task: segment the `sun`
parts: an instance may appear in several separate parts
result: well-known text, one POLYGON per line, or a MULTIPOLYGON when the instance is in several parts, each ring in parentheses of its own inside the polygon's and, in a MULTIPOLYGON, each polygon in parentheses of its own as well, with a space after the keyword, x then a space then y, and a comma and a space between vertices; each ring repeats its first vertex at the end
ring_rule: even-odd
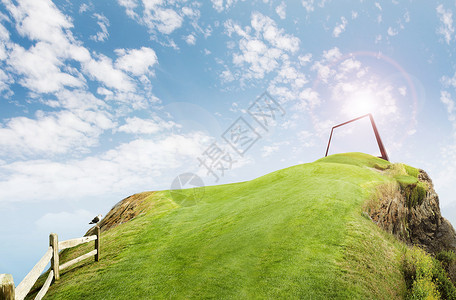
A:
POLYGON ((347 96, 347 100, 345 104, 342 112, 348 116, 358 116, 363 115, 369 113, 374 113, 379 108, 378 106, 379 100, 375 92, 370 89, 359 89, 361 90, 354 91, 347 96))

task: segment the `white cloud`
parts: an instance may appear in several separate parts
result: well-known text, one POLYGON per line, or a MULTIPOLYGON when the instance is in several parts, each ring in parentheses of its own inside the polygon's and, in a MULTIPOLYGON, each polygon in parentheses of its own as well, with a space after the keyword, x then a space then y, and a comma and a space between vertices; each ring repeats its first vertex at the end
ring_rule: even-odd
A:
POLYGON ((333 62, 341 58, 342 55, 338 47, 335 47, 329 50, 325 50, 323 53, 323 57, 326 61, 331 62, 333 62))
POLYGON ((444 9, 443 5, 441 4, 436 7, 437 14, 441 23, 439 28, 438 29, 438 34, 442 35, 447 44, 449 44, 452 39, 452 35, 454 34, 454 29, 453 25, 452 12, 449 8, 448 10, 444 9))
POLYGON ((58 200, 64 198, 69 200, 100 196, 145 190, 171 180, 177 175, 180 168, 190 168, 196 164, 196 159, 207 147, 210 137, 198 132, 184 135, 169 134, 159 139, 138 139, 121 145, 99 155, 77 160, 71 160, 60 162, 54 162, 47 160, 32 160, 16 162, 0 166, 0 171, 8 176, 0 177, 0 202, 15 201, 35 201, 58 200))
POLYGON ((176 29, 181 27, 183 20, 181 16, 172 9, 156 9, 152 15, 145 14, 145 19, 146 24, 149 24, 149 27, 156 27, 161 33, 168 34, 172 33, 176 29))
POLYGON ((85 12, 93 8, 92 7, 92 6, 85 3, 83 3, 79 8, 79 12, 80 14, 85 12))
MULTIPOLYGON (((452 134, 453 138, 446 146, 441 147, 441 159, 442 163, 434 180, 436 189, 441 190, 448 191, 452 191, 454 186, 454 182, 456 177, 456 147, 455 143, 456 133, 456 105, 451 94, 447 91, 442 90, 440 96, 440 100, 443 104, 447 112, 447 117, 451 124, 453 128, 452 134)), ((441 205, 443 206, 451 204, 454 200, 451 196, 441 197, 441 205)))
POLYGON ((235 80, 235 78, 231 71, 227 69, 223 71, 220 76, 223 82, 228 83, 226 82, 231 82, 235 80))
POLYGON ((346 28, 347 23, 348 23, 345 17, 341 17, 341 23, 337 24, 334 29, 333 32, 333 36, 337 38, 338 36, 339 38, 340 34, 344 32, 346 28))
POLYGON ((285 19, 286 17, 286 4, 283 0, 280 5, 277 6, 275 10, 278 15, 281 19, 285 19))
MULTIPOLYGON (((100 54, 98 56, 98 60, 93 59, 83 64, 83 70, 87 73, 94 79, 98 80, 104 84, 108 87, 114 88, 120 91, 135 91, 135 85, 131 79, 126 74, 119 70, 114 68, 111 59, 105 56, 100 54)), ((130 66, 125 65, 126 68, 130 66)))
POLYGON ((447 111, 448 115, 448 119, 453 123, 453 127, 456 127, 456 123, 455 104, 454 100, 452 98, 450 93, 446 91, 441 91, 440 101, 443 103, 447 111))
POLYGON ((267 157, 271 155, 279 150, 279 146, 275 146, 277 145, 273 146, 263 146, 262 150, 262 157, 267 157))
POLYGON ((375 42, 376 44, 380 42, 382 39, 382 35, 377 35, 375 38, 375 42))
POLYGON ((158 60, 155 52, 153 49, 146 47, 142 47, 139 49, 133 49, 129 50, 123 49, 118 49, 114 51, 119 57, 115 63, 116 68, 129 72, 136 76, 138 76, 149 73, 152 74, 151 67, 158 63, 158 60))
POLYGON ((17 157, 22 157, 25 155, 49 155, 66 153, 70 151, 87 152, 88 148, 92 147, 98 144, 98 136, 105 130, 113 127, 114 125, 107 113, 90 111, 81 111, 77 113, 68 111, 61 111, 57 113, 48 113, 38 112, 36 119, 32 119, 24 117, 18 117, 10 119, 4 126, 0 127, 0 154, 10 158, 17 157))
POLYGON ((456 88, 456 72, 451 78, 446 76, 443 76, 441 79, 442 84, 447 87, 451 86, 455 88, 456 88))
POLYGON ((40 42, 33 46, 28 51, 20 46, 15 44, 12 49, 9 55, 8 64, 13 68, 14 72, 22 76, 18 83, 31 90, 40 93, 47 93, 56 92, 63 89, 65 86, 70 87, 81 87, 85 86, 85 80, 77 72, 73 75, 61 71, 63 64, 55 50, 52 44, 44 42, 40 42))
POLYGON ((73 26, 70 19, 59 11, 56 7, 53 2, 44 0, 34 0, 20 1, 16 7, 11 0, 3 0, 4 4, 16 21, 16 28, 20 35, 29 37, 31 40, 48 42, 55 45, 62 44, 66 44, 66 34, 64 30, 72 28, 73 26))
POLYGON ((340 63, 339 68, 340 73, 342 74, 346 74, 352 72, 360 70, 361 66, 361 62, 353 58, 348 58, 340 63))
POLYGON ((392 27, 389 27, 387 31, 388 35, 390 36, 394 36, 398 34, 398 33, 397 29, 393 29, 392 27))
POLYGON ((303 0, 302 3, 303 7, 305 8, 307 12, 310 12, 314 11, 314 0, 303 0))
POLYGON ((279 61, 286 58, 285 52, 294 53, 299 49, 300 40, 294 36, 285 33, 283 29, 279 29, 276 24, 272 19, 257 12, 253 12, 251 18, 251 27, 248 26, 243 28, 231 20, 227 20, 224 24, 226 32, 230 37, 234 33, 240 36, 239 47, 240 52, 234 52, 233 57, 233 62, 237 67, 246 68, 241 71, 242 75, 242 79, 263 78, 266 74, 271 72, 279 66, 279 61))
POLYGON ((195 45, 196 41, 196 39, 194 35, 190 34, 186 36, 185 35, 184 40, 185 40, 187 44, 191 45, 195 45))
MULTIPOLYGON (((138 1, 132 0, 118 0, 118 3, 126 9, 126 14, 131 18, 148 27, 151 33, 159 32, 166 35, 170 34, 183 25, 183 18, 177 11, 182 10, 178 7, 166 6, 163 1, 158 1, 142 0, 142 6, 138 6, 138 1), (139 7, 143 8, 142 14, 138 14, 135 10, 139 7)), ((172 2, 171 4, 176 4, 176 2, 172 2)))
POLYGON ((127 133, 136 134, 154 134, 166 130, 179 127, 177 124, 171 121, 166 122, 160 118, 156 117, 149 119, 143 119, 136 117, 131 118, 127 118, 126 123, 118 128, 118 131, 127 133))
POLYGON ((119 4, 119 5, 123 6, 126 10, 126 14, 131 18, 133 19, 137 18, 137 16, 136 12, 133 11, 137 8, 138 4, 137 0, 117 0, 119 4))
POLYGON ((0 68, 0 94, 2 94, 7 97, 12 96, 13 94, 9 87, 13 80, 11 77, 2 70, 0 68))
POLYGON ((381 11, 382 11, 382 7, 381 7, 380 3, 376 2, 375 3, 375 7, 381 11))
POLYGON ((407 10, 404 14, 404 21, 407 23, 411 22, 410 21, 410 14, 407 10))
POLYGON ((300 42, 298 38, 292 35, 285 33, 283 29, 279 29, 276 24, 272 19, 257 12, 252 13, 251 23, 252 27, 257 31, 257 35, 262 35, 265 40, 275 47, 282 50, 289 51, 293 53, 299 49, 299 44, 300 42))
MULTIPOLYGON (((287 102, 298 103, 295 108, 299 106, 303 109, 308 106, 307 99, 303 99, 303 90, 305 86, 309 81, 309 80, 305 72, 302 72, 299 68, 301 64, 295 63, 288 61, 284 61, 277 74, 270 84, 268 88, 269 93, 274 96, 278 100, 283 103, 287 102)), ((310 60, 311 56, 305 55, 306 57, 300 59, 306 60, 310 60)), ((304 61, 304 66, 306 63, 304 61)))
POLYGON ((185 15, 191 17, 198 17, 200 16, 200 12, 197 10, 190 7, 184 7, 183 6, 182 11, 184 14, 185 15))
MULTIPOLYGON (((87 88, 87 81, 81 72, 70 64, 72 61, 81 62, 82 70, 92 79, 119 91, 134 91, 136 85, 128 76, 118 69, 113 68, 111 60, 105 56, 94 54, 99 59, 93 59, 89 51, 85 48, 75 39, 70 30, 73 26, 71 19, 62 14, 52 2, 41 0, 20 2, 17 6, 10 1, 5 0, 7 8, 15 20, 17 32, 35 42, 28 50, 12 43, 10 47, 10 53, 7 63, 10 67, 10 71, 22 76, 18 79, 20 84, 36 93, 57 93, 68 87, 73 88, 87 88)), ((103 19, 102 15, 98 16, 103 19)))
POLYGON ((333 70, 327 65, 326 65, 319 61, 316 61, 312 66, 311 70, 316 70, 318 75, 318 79, 324 81, 322 82, 327 82, 329 78, 335 74, 335 70, 333 70))
POLYGON ((304 66, 305 65, 310 62, 311 62, 312 58, 312 54, 308 53, 309 54, 302 55, 298 57, 300 64, 304 66))
POLYGON ((333 48, 328 50, 323 51, 323 56, 322 54, 323 59, 319 61, 315 61, 310 70, 317 71, 318 79, 321 80, 326 83, 332 77, 336 74, 336 70, 330 66, 342 57, 340 50, 336 47, 333 48))
POLYGON ((321 100, 319 94, 311 88, 305 88, 299 95, 299 102, 295 105, 294 109, 299 111, 303 111, 309 108, 313 108, 320 104, 321 100))
POLYGON ((354 11, 351 12, 351 17, 353 20, 358 18, 358 12, 354 11))
POLYGON ((99 99, 89 92, 84 90, 63 90, 55 94, 58 100, 42 100, 44 104, 45 104, 53 108, 63 108, 75 112, 92 110, 95 111, 100 111, 107 110, 108 106, 103 100, 99 99))
POLYGON ((98 20, 97 23, 100 27, 101 31, 97 33, 94 35, 90 36, 90 39, 101 42, 105 41, 109 36, 108 29, 106 28, 110 26, 109 20, 102 14, 99 14, 95 13, 94 16, 98 20))
POLYGON ((263 78, 265 74, 270 72, 275 69, 278 65, 277 61, 281 55, 281 50, 274 48, 268 48, 261 40, 251 39, 253 40, 248 40, 242 39, 239 44, 239 47, 241 51, 241 54, 234 54, 233 61, 237 66, 241 66, 246 62, 249 66, 249 74, 254 78, 263 78))
POLYGON ((212 3, 215 10, 220 13, 221 12, 226 9, 228 9, 234 5, 237 1, 238 0, 211 0, 212 3))

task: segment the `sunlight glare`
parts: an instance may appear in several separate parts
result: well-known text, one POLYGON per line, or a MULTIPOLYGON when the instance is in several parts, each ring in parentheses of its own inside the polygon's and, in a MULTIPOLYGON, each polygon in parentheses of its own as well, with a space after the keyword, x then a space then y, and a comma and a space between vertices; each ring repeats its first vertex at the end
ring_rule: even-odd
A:
POLYGON ((355 117, 363 115, 369 113, 373 113, 377 108, 378 101, 377 97, 373 91, 369 89, 364 89, 353 92, 352 94, 348 99, 343 111, 347 116, 355 117))

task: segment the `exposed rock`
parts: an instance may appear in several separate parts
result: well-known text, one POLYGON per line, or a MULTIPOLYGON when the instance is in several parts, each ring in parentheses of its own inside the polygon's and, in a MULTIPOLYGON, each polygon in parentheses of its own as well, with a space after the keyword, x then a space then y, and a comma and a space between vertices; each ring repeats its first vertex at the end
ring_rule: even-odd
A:
POLYGON ((456 252, 456 233, 450 222, 441 216, 439 205, 439 199, 432 182, 427 173, 421 170, 418 176, 419 181, 426 183, 428 187, 426 195, 422 203, 408 208, 406 197, 401 193, 400 189, 392 189, 378 193, 379 202, 376 208, 370 211, 370 216, 374 222, 387 231, 395 235, 401 240, 411 245, 416 245, 420 246, 430 253, 437 253, 443 250, 452 250, 456 252))
MULTIPOLYGON (((140 214, 145 210, 140 207, 143 203, 145 199, 155 192, 142 192, 144 193, 135 194, 124 199, 117 203, 102 220, 97 224, 101 227, 101 231, 105 231, 117 226, 130 220, 140 214)), ((90 228, 85 235, 86 236, 95 234, 95 227, 90 228)))

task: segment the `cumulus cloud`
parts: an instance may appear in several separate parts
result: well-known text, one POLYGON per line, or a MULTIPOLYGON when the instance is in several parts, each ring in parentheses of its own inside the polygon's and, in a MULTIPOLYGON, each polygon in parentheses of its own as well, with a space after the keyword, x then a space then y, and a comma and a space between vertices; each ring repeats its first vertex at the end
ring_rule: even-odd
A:
POLYGON ((333 30, 333 36, 337 38, 338 36, 339 38, 340 34, 344 32, 346 28, 346 26, 348 22, 345 17, 341 17, 341 22, 335 26, 335 28, 333 30))
POLYGON ((9 55, 8 64, 16 73, 22 76, 18 83, 31 90, 40 93, 47 93, 56 92, 66 87, 83 87, 86 81, 76 71, 74 75, 60 71, 63 64, 56 54, 55 49, 50 43, 40 42, 28 50, 16 44, 13 45, 9 55))
POLYGON ((135 91, 135 85, 133 81, 124 73, 113 66, 112 60, 108 57, 100 54, 97 59, 92 59, 83 64, 83 70, 90 75, 93 79, 97 80, 107 86, 124 92, 127 91, 135 91))
POLYGON ((151 69, 154 65, 158 63, 157 55, 153 49, 146 47, 142 47, 139 49, 132 49, 128 50, 124 49, 119 49, 115 50, 116 54, 119 56, 115 63, 116 68, 129 72, 136 76, 138 76, 149 73, 152 73, 151 69))
MULTIPOLYGON (((29 93, 23 101, 39 103, 52 108, 51 112, 37 111, 34 116, 18 117, 4 120, 0 127, 0 154, 5 155, 10 159, 23 159, 27 157, 50 157, 66 155, 84 155, 99 145, 101 135, 108 130, 116 127, 116 119, 133 110, 147 108, 160 101, 151 93, 151 83, 146 75, 153 75, 152 67, 157 63, 157 57, 152 49, 145 47, 131 50, 123 49, 116 50, 118 57, 114 63, 111 58, 93 51, 89 51, 72 33, 72 20, 61 12, 51 1, 39 0, 14 2, 5 0, 4 4, 9 17, 0 14, 0 18, 7 18, 19 34, 29 42, 22 46, 10 40, 9 33, 4 26, 0 24, 0 59, 4 65, 0 73, 0 92, 7 97, 11 95, 9 87, 12 83, 21 84, 29 93), (94 96, 89 90, 89 86, 94 87, 103 99, 94 96)), ((100 41, 106 39, 109 22, 102 14, 94 14, 102 29, 101 34, 92 37, 100 41)), ((82 12, 89 8, 83 8, 82 12)))
POLYGON ((114 125, 107 113, 91 111, 82 111, 78 113, 63 110, 57 113, 48 113, 38 112, 36 120, 24 117, 18 117, 10 119, 4 126, 0 127, 0 154, 11 158, 16 157, 23 157, 27 155, 49 155, 66 153, 69 151, 86 151, 91 147, 97 144, 99 135, 105 130, 113 127, 114 125))
POLYGON ((185 35, 184 40, 185 40, 187 44, 191 45, 195 45, 196 41, 196 39, 194 35, 190 34, 186 36, 185 35))
POLYGON ((448 45, 452 39, 452 34, 453 36, 455 28, 454 30, 452 15, 452 10, 450 9, 445 9, 441 3, 440 5, 438 5, 436 9, 440 22, 440 27, 439 27, 437 32, 444 37, 445 41, 448 45))
POLYGON ((286 3, 282 1, 280 5, 277 6, 275 10, 278 15, 281 19, 285 19, 286 17, 286 3))
POLYGON ((329 62, 333 62, 341 58, 342 55, 338 47, 335 47, 328 50, 324 50, 323 53, 323 57, 325 61, 329 62))
POLYGON ((146 24, 148 24, 150 28, 156 27, 158 31, 165 34, 169 34, 178 28, 182 27, 182 17, 175 11, 171 9, 163 9, 159 8, 151 12, 146 12, 144 20, 146 24))
POLYGON ((223 71, 222 72, 220 76, 223 82, 228 83, 226 82, 231 82, 235 80, 235 78, 233 74, 230 70, 227 69, 223 71))
MULTIPOLYGON (((88 79, 109 88, 112 88, 119 92, 127 92, 134 93, 136 86, 135 81, 121 70, 114 67, 110 58, 96 53, 91 54, 72 34, 70 30, 73 26, 71 19, 61 13, 52 2, 43 0, 29 1, 22 1, 15 5, 10 1, 5 0, 5 4, 9 13, 14 19, 18 33, 32 40, 32 45, 28 49, 9 41, 9 48, 8 58, 6 62, 9 66, 8 71, 19 76, 18 83, 35 93, 58 93, 68 88, 87 89, 88 79), (73 66, 75 62, 81 64, 80 70, 73 66)), ((101 15, 96 15, 98 19, 107 24, 105 18, 101 15)))
POLYGON ((279 49, 292 52, 292 53, 296 52, 299 48, 299 44, 300 42, 298 38, 290 34, 286 34, 283 29, 279 29, 274 21, 270 18, 258 12, 252 13, 251 22, 252 27, 254 28, 258 36, 263 36, 264 39, 272 45, 279 49))
POLYGON ((224 26, 227 34, 231 36, 235 33, 240 36, 239 45, 240 52, 233 53, 233 63, 239 67, 247 67, 247 72, 242 71, 244 79, 253 78, 261 79, 267 74, 278 68, 279 62, 287 52, 294 53, 299 49, 300 40, 296 37, 287 33, 282 29, 278 28, 276 24, 272 19, 257 12, 251 14, 251 27, 242 28, 240 25, 231 20, 225 21, 224 26))
POLYGON ((7 9, 16 21, 16 28, 18 33, 35 41, 45 41, 54 44, 67 44, 65 30, 73 27, 73 25, 68 17, 61 13, 51 1, 39 0, 20 1, 16 7, 11 0, 5 0, 4 3, 7 9))

